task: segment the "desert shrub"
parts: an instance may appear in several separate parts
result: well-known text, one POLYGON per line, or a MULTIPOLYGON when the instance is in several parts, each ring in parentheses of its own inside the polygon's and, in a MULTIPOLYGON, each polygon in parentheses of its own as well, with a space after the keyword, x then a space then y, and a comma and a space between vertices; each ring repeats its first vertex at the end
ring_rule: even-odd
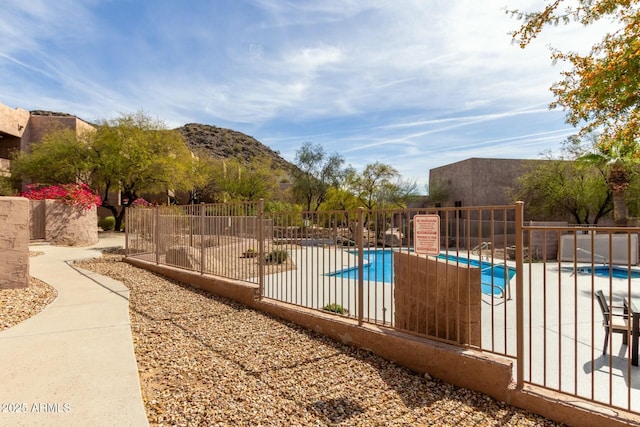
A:
POLYGON ((110 231, 114 230, 115 226, 115 217, 113 216, 109 216, 104 218, 103 218, 98 221, 98 226, 102 228, 105 231, 110 231))
POLYGON ((288 258, 288 254, 286 250, 274 250, 272 251, 266 255, 266 262, 270 263, 281 264, 287 260, 288 258))
POLYGON ((132 202, 131 207, 150 207, 153 205, 152 204, 143 198, 137 198, 132 202))
POLYGON ((325 305, 323 309, 330 312, 341 314, 347 314, 348 310, 339 304, 335 303, 331 303, 326 305, 325 305))
POLYGON ((0 176, 0 196, 12 196, 16 194, 16 192, 13 188, 10 180, 8 177, 0 176))

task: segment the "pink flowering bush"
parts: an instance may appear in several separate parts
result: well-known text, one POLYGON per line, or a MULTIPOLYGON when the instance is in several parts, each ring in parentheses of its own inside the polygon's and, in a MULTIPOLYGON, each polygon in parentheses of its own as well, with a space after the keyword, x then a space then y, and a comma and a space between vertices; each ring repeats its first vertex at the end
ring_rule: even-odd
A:
POLYGON ((143 198, 136 198, 131 205, 133 207, 148 207, 152 206, 152 204, 143 198))
POLYGON ((27 190, 20 195, 33 200, 41 200, 45 199, 60 200, 65 203, 73 206, 77 206, 87 210, 102 204, 100 197, 85 184, 64 184, 41 187, 37 184, 31 184, 27 186, 27 190))

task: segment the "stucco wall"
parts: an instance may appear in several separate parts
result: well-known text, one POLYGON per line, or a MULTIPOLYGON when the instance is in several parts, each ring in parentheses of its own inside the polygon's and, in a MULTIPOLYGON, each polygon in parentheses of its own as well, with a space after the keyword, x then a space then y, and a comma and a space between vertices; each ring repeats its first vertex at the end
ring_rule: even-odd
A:
POLYGON ((45 240, 55 245, 66 246, 87 246, 92 245, 98 242, 97 213, 95 206, 88 210, 79 207, 73 206, 54 200, 47 200, 45 207, 45 240))
POLYGON ((481 303, 480 270, 472 267, 439 261, 414 254, 396 252, 394 256, 395 286, 395 326, 400 329, 461 344, 467 344, 480 347, 481 342, 481 303))
POLYGON ((31 115, 30 112, 19 108, 12 109, 0 103, 0 134, 4 134, 6 138, 0 139, 0 157, 9 158, 10 151, 14 149, 19 149, 24 151, 28 151, 31 144, 39 142, 48 133, 55 130, 70 129, 75 131, 78 135, 96 130, 93 126, 73 116, 58 116, 54 115, 48 116, 31 115))
POLYGON ((0 159, 6 160, 0 166, 0 175, 9 175, 9 164, 8 159, 10 159, 14 151, 29 151, 31 145, 41 141, 44 135, 54 130, 63 129, 70 129, 75 131, 79 135, 88 132, 95 131, 95 129, 91 124, 72 116, 66 116, 54 115, 48 116, 32 115, 29 111, 19 108, 14 109, 4 105, 0 101, 0 159))
MULTIPOLYGON (((530 256, 537 260, 545 259, 548 260, 553 260, 557 259, 558 253, 558 244, 560 236, 558 232, 550 230, 542 231, 535 231, 535 230, 530 233, 530 240, 528 244, 528 252, 524 256, 530 256)), ((530 221, 529 226, 550 227, 567 227, 569 222, 554 222, 550 221, 546 222, 536 221, 530 221)))
POLYGON ((13 109, 0 103, 0 133, 2 133, 17 137, 22 137, 30 117, 30 113, 24 109, 18 108, 13 109))
POLYGON ((44 136, 48 133, 59 130, 68 129, 76 130, 76 125, 77 119, 74 117, 46 116, 34 116, 36 115, 30 117, 28 127, 28 138, 24 138, 27 145, 41 141, 44 136))
POLYGON ((10 161, 6 159, 0 158, 0 176, 10 176, 10 161))
MULTIPOLYGON (((9 159, 14 150, 20 150, 21 146, 21 140, 26 130, 30 114, 28 111, 19 108, 13 109, 6 106, 0 103, 0 158, 9 159)), ((4 165, 2 168, 5 169, 4 165)))
POLYGON ((0 197, 0 289, 7 288, 16 288, 27 287, 29 283, 29 200, 21 197, 0 197))
MULTIPOLYGON (((434 188, 442 188, 448 196, 443 206, 454 206, 456 201, 462 202, 462 206, 487 206, 506 205, 514 202, 509 198, 508 192, 516 183, 517 179, 536 165, 547 160, 502 159, 488 158, 471 158, 429 170, 429 187, 434 188)), ((531 219, 527 216, 527 211, 525 208, 525 219, 531 219)), ((565 219, 563 218, 549 218, 553 219, 565 219)))
POLYGON ((561 236, 561 253, 558 258, 561 261, 570 262, 574 262, 574 252, 576 262, 591 263, 593 256, 593 261, 597 264, 609 263, 623 265, 637 265, 639 260, 638 257, 638 234, 611 234, 603 233, 594 235, 565 235, 561 236))

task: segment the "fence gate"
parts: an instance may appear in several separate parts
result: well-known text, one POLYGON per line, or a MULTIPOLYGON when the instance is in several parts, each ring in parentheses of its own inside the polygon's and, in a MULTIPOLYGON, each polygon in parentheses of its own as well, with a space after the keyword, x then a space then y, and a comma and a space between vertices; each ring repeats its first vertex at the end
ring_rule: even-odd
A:
POLYGON ((46 200, 30 200, 30 240, 34 240, 45 239, 46 234, 45 231, 45 214, 46 210, 45 206, 46 200))

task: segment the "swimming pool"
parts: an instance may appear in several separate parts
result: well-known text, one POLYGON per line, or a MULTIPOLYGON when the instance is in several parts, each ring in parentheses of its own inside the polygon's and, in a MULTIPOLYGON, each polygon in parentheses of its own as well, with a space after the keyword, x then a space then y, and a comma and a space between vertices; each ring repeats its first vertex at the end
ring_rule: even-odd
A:
MULTIPOLYGON (((586 274, 609 278, 610 277, 621 279, 629 279, 629 270, 625 267, 603 265, 601 266, 596 266, 592 267, 590 266, 578 267, 577 270, 578 273, 586 274)), ((636 270, 631 270, 631 279, 635 279, 640 278, 640 271, 636 270)))
MULTIPOLYGON (((439 254, 439 259, 480 268, 481 270, 481 289, 484 294, 503 295, 507 284, 515 275, 515 269, 501 264, 491 264, 490 262, 482 261, 460 257, 450 254, 439 254)), ((382 250, 365 250, 363 253, 364 262, 363 271, 363 280, 389 283, 393 282, 393 250, 384 249, 382 250)), ((338 277, 353 279, 358 279, 358 267, 350 268, 330 273, 327 275, 338 277)), ((358 251, 352 251, 351 253, 355 255, 358 251)))
MULTIPOLYGON (((391 283, 393 282, 393 251, 385 249, 383 250, 365 250, 363 253, 364 264, 363 269, 363 280, 368 281, 373 281, 391 283)), ((358 279, 358 266, 330 273, 327 275, 351 279, 358 279)), ((350 251, 350 254, 357 255, 357 251, 350 251)))
POLYGON ((481 268, 481 289, 482 293, 492 295, 490 294, 503 296, 507 285, 514 276, 516 272, 515 268, 509 267, 504 264, 492 264, 491 262, 465 258, 456 256, 451 254, 440 254, 437 258, 453 262, 457 262, 462 265, 468 265, 481 268))

